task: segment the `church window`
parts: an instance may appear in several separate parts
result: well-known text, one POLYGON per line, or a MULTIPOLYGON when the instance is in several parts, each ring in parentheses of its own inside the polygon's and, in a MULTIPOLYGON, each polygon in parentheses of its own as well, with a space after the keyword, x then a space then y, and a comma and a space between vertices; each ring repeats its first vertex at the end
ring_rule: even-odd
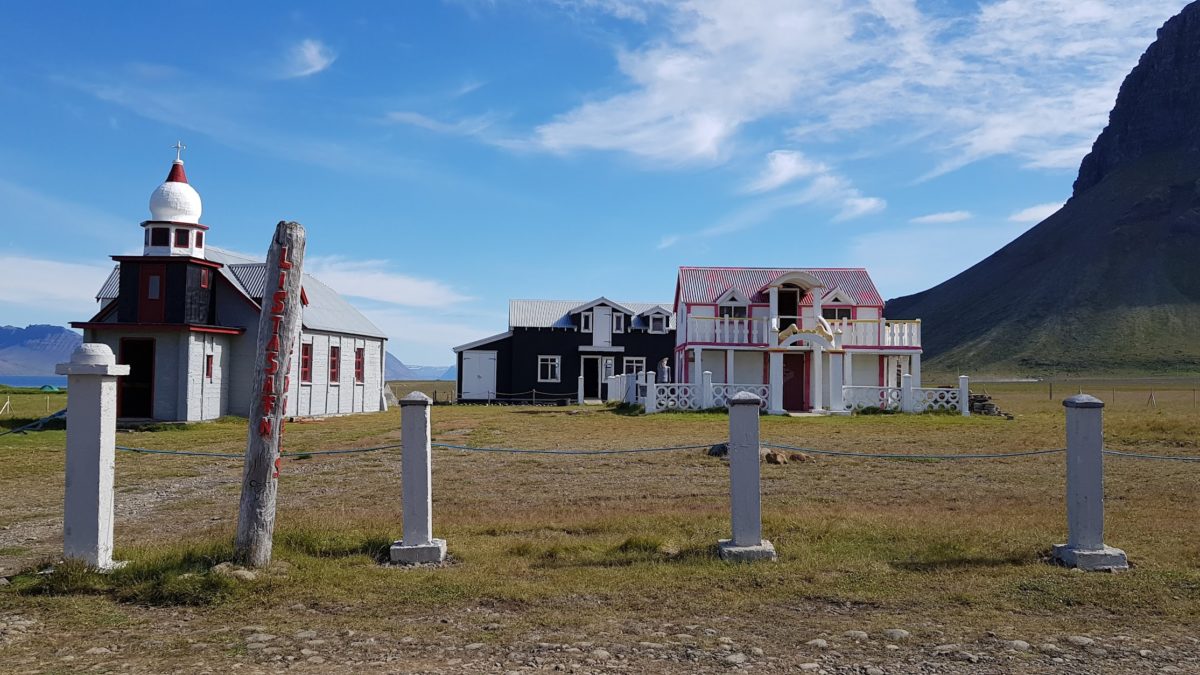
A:
POLYGON ((330 346, 329 351, 329 385, 335 385, 339 384, 340 378, 340 346, 330 346))
POLYGON ((161 279, 159 275, 150 275, 147 280, 147 300, 156 300, 160 299, 161 291, 160 287, 161 279))
POLYGON ((301 382, 308 383, 312 381, 312 362, 313 358, 312 349, 312 343, 303 343, 301 351, 300 376, 301 382))
POLYGON ((363 383, 365 379, 365 348, 355 348, 355 382, 359 383, 363 383))
POLYGON ((150 244, 153 246, 169 246, 169 228, 152 228, 150 244))
POLYGON ((189 231, 185 229, 176 229, 174 237, 174 247, 179 248, 184 248, 188 247, 189 239, 189 231))
POLYGON ((195 248, 203 248, 203 239, 204 235, 202 231, 197 231, 195 237, 195 248))
POLYGON ((205 376, 211 382, 213 378, 214 362, 214 356, 210 354, 211 355, 206 355, 205 376))
POLYGON ((208 288, 210 284, 210 275, 211 271, 207 268, 201 268, 200 284, 201 288, 208 288))

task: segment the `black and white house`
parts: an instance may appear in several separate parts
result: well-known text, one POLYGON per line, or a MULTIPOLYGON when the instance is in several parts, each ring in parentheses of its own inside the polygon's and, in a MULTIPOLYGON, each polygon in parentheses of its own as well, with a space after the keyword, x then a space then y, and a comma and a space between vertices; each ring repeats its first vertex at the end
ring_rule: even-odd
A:
POLYGON ((569 400, 577 397, 582 375, 584 398, 598 400, 602 397, 604 378, 611 375, 655 370, 672 357, 675 344, 675 317, 668 304, 617 302, 601 297, 589 302, 543 300, 511 300, 509 306, 509 329, 505 332, 456 347, 459 401, 492 401, 569 400))
MULTIPOLYGON (((130 365, 130 375, 118 379, 117 413, 120 418, 177 421, 211 420, 224 415, 248 415, 250 411, 259 319, 266 282, 266 264, 208 245, 208 227, 200 223, 202 204, 197 191, 189 185, 178 154, 166 180, 153 192, 150 202, 151 219, 143 222, 143 255, 113 255, 117 265, 96 296, 101 308, 90 320, 71 324, 84 331, 84 341, 108 344, 121 364, 130 365)), ((304 274, 301 291, 302 327, 290 359, 291 392, 287 399, 286 415, 323 416, 386 410, 384 372, 387 336, 336 292, 310 275, 304 274)))

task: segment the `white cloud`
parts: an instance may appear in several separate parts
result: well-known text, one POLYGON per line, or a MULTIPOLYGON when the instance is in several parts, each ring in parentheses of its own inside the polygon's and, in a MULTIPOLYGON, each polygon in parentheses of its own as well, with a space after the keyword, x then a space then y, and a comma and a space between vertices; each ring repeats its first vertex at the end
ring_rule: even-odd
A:
POLYGON ((99 309, 94 296, 111 272, 113 265, 98 265, 82 264, 15 255, 0 256, 0 303, 39 310, 52 307, 63 315, 63 321, 88 319, 99 309))
POLYGON ((756 193, 771 191, 799 179, 810 177, 817 174, 828 173, 829 169, 826 165, 807 159, 801 152, 786 150, 777 150, 768 154, 767 163, 759 177, 746 186, 746 192, 756 193))
POLYGON ((971 219, 973 215, 970 211, 962 210, 941 212, 924 215, 910 219, 909 223, 920 224, 939 224, 959 222, 971 219))
POLYGON ((665 16, 640 44, 615 46, 616 65, 625 82, 619 89, 600 92, 535 128, 529 143, 546 151, 606 150, 623 152, 664 165, 719 163, 736 154, 736 139, 750 124, 770 118, 792 124, 791 138, 803 143, 840 139, 843 133, 886 125, 890 134, 938 139, 921 146, 930 155, 932 176, 990 156, 1008 155, 1033 168, 1076 167, 1091 140, 1103 127, 1121 81, 1163 21, 1179 10, 1180 0, 986 0, 950 17, 942 6, 924 12, 915 0, 833 0, 815 4, 784 0, 683 0, 657 6, 665 16))
POLYGON ((303 40, 289 48, 279 74, 281 78, 288 79, 306 77, 322 72, 331 66, 337 58, 337 54, 330 48, 318 40, 309 38, 303 40))
POLYGON ((493 120, 488 116, 479 116, 451 122, 442 121, 414 111, 392 111, 385 115, 386 121, 415 127, 439 133, 450 135, 473 136, 480 134, 492 126, 493 120))
POLYGON ((1021 223, 1037 223, 1047 218, 1062 208, 1063 202, 1052 202, 1032 206, 1018 211, 1009 216, 1008 220, 1012 222, 1021 223))
POLYGON ((408 307, 445 308, 449 305, 470 299, 440 281, 409 276, 389 271, 390 262, 383 260, 363 260, 351 259, 340 256, 314 256, 305 259, 305 272, 311 274, 343 295, 408 307))

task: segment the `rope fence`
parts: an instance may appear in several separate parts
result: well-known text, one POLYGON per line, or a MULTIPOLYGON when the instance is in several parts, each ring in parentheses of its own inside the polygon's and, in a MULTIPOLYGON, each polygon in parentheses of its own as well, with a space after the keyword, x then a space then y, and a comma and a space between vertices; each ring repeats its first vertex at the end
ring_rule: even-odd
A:
POLYGON ((465 446, 439 443, 430 443, 432 447, 472 452, 491 453, 563 455, 606 455, 646 453, 685 450, 704 449, 710 448, 712 444, 676 446, 645 448, 602 450, 528 449, 519 449, 465 446))

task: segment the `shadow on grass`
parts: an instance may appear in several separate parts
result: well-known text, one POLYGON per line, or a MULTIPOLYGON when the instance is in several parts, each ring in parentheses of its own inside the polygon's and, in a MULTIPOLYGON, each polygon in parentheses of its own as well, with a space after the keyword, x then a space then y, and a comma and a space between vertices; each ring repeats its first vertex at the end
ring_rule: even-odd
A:
POLYGON ((287 529, 275 532, 275 545, 290 551, 314 557, 326 558, 365 555, 378 562, 387 562, 390 558, 390 548, 395 539, 385 533, 353 531, 344 532, 309 529, 287 529))
POLYGON ((556 544, 540 546, 527 542, 519 542, 507 550, 510 555, 531 559, 531 566, 542 568, 622 567, 648 563, 663 563, 684 564, 716 559, 718 554, 716 545, 680 547, 669 541, 657 537, 636 535, 626 539, 617 546, 606 548, 585 544, 556 544))
MULTIPOLYGON (((35 417, 13 417, 0 419, 0 430, 9 431, 30 425, 44 419, 43 415, 35 417)), ((63 418, 48 419, 39 429, 31 429, 26 433, 32 433, 36 431, 58 431, 65 430, 67 421, 63 418)))
POLYGON ((931 572, 961 569, 971 569, 994 568, 1013 566, 1021 566, 1033 563, 1039 562, 1038 556, 1030 554, 1011 554, 1000 556, 961 556, 930 560, 889 561, 890 566, 898 570, 914 572, 931 572))

